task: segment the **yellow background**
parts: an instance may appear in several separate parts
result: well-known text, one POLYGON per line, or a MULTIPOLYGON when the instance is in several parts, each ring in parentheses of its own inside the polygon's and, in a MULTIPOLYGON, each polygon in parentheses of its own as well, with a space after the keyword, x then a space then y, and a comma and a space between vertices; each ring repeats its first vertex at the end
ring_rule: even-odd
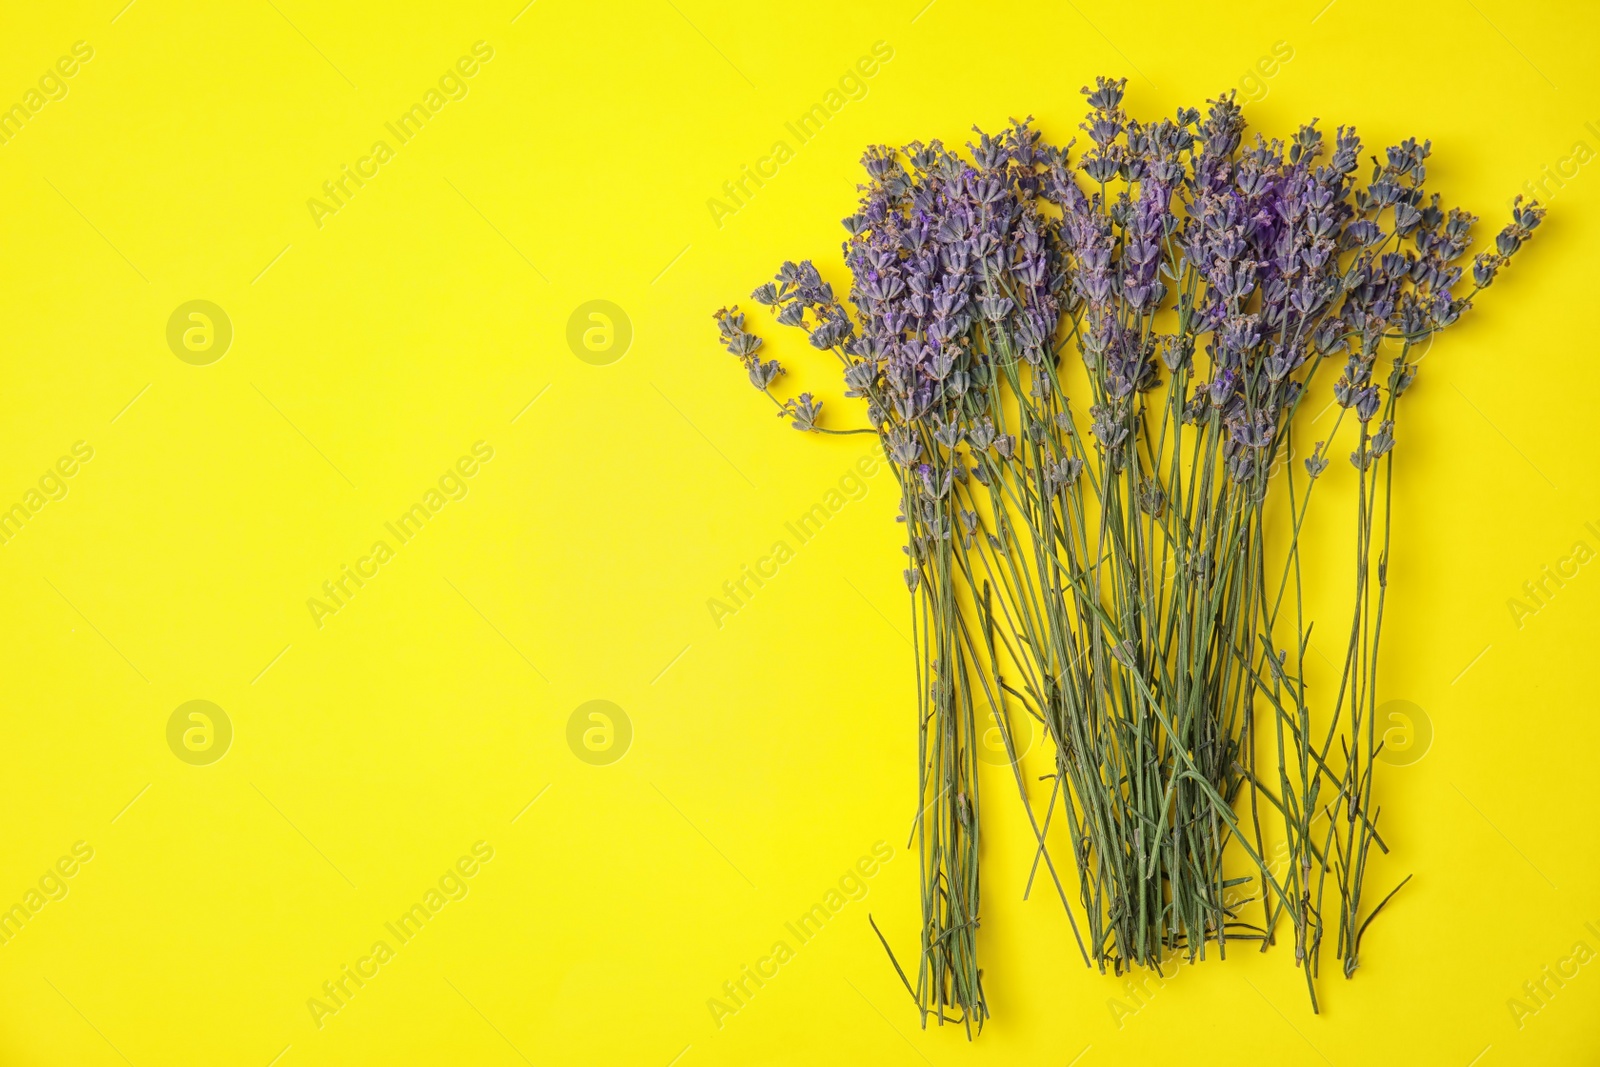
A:
MULTIPOLYGON (((1325 965, 1323 1016, 1311 1017, 1287 946, 1185 972, 1141 1000, 1081 965, 1052 895, 1020 900, 1031 848, 1007 769, 987 769, 982 953, 994 1021, 973 1045, 954 1028, 924 1033, 866 922, 869 910, 908 960, 916 923, 916 864, 903 849, 914 787, 914 704, 894 491, 882 473, 719 629, 705 605, 845 475, 868 441, 789 432, 716 345, 710 311, 744 296, 785 257, 815 256, 834 280, 861 149, 1034 115, 1053 139, 1070 136, 1094 73, 1129 76, 1129 108, 1146 119, 1240 86, 1253 125, 1284 135, 1307 116, 1357 124, 1373 147, 1413 134, 1434 139, 1433 182, 1498 228, 1510 195, 1600 138, 1595 14, 1578 2, 1000 4, 963 0, 749 5, 706 0, 365 5, 107 0, 9 7, 0 39, 0 105, 16 101, 79 39, 95 54, 0 153, 1 503, 10 505, 80 439, 95 455, 0 553, 4 773, 0 777, 0 905, 10 906, 79 840, 95 854, 0 953, 0 1063, 9 1064, 936 1064, 1335 1063, 1600 1063, 1600 962, 1587 965, 1519 1029, 1506 1003, 1600 926, 1594 671, 1600 568, 1587 566, 1519 629, 1506 602, 1600 526, 1593 315, 1600 173, 1570 161, 1545 229, 1428 360, 1407 405, 1382 697, 1412 700, 1433 722, 1433 748, 1412 766, 1379 768, 1391 856, 1374 862, 1374 885, 1417 875, 1370 931, 1355 981, 1325 965), (495 449, 468 487, 320 629, 305 604, 480 439, 495 449), (479 840, 494 860, 320 1030, 306 1005, 479 840), (480 39, 495 57, 321 229, 305 206, 480 39), (706 1006, 881 839, 896 850, 868 887, 719 1029, 706 1006), (569 315, 590 299, 613 300, 632 320, 632 348, 610 366, 580 362, 565 340, 569 315), (568 716, 592 699, 615 701, 633 724, 632 749, 607 767, 582 763, 567 745, 568 716), (235 735, 221 762, 191 767, 167 748, 167 718, 192 698, 222 706, 235 735), (194 298, 225 308, 235 339, 220 362, 192 367, 166 346, 168 316, 194 298), (808 144, 784 130, 880 40, 894 55, 808 144), (782 138, 795 158, 719 227, 706 203, 782 138), (1270 77, 1243 81, 1279 41, 1294 52, 1270 77)), ((792 378, 825 393, 834 426, 857 420, 823 361, 757 315, 792 378)))

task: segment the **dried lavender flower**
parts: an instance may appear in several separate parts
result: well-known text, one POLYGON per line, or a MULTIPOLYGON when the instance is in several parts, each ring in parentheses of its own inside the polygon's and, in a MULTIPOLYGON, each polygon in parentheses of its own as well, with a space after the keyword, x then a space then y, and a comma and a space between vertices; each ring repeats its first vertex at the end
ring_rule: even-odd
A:
MULTIPOLYGON (((1303 124, 1286 139, 1251 136, 1234 93, 1143 123, 1125 109, 1126 80, 1101 77, 1085 89, 1084 150, 1048 144, 1028 119, 968 141, 964 154, 935 141, 867 148, 857 208, 845 218, 843 298, 811 261, 787 262, 752 297, 842 363, 846 397, 860 399, 901 485, 908 583, 928 640, 918 660, 923 741, 917 830, 924 844, 924 934, 914 995, 927 1018, 981 1024, 988 1011, 977 967, 976 781, 957 757, 984 700, 1004 730, 1002 688, 1025 702, 1055 742, 1055 790, 1073 830, 1087 961, 1118 971, 1246 937, 1270 941, 1286 916, 1314 1006, 1316 958, 1326 943, 1354 970, 1362 931, 1389 898, 1366 909, 1361 889, 1378 813, 1372 799, 1378 645, 1387 562, 1396 411, 1435 335, 1456 323, 1540 225, 1545 209, 1519 198, 1491 247, 1468 259, 1475 217, 1425 188, 1433 144, 1410 137, 1367 159, 1355 128, 1303 124), (1358 544, 1355 634, 1324 743, 1313 737, 1300 618, 1301 522, 1347 416, 1355 444, 1358 544), (1275 804, 1292 854, 1286 873, 1275 873, 1234 801, 1248 790, 1254 814, 1270 773, 1256 767, 1258 696, 1269 706, 1280 754, 1275 804), (1333 376, 1334 427, 1303 462, 1305 485, 1291 460, 1305 397, 1333 376), (1260 924, 1245 924, 1223 854, 1236 844, 1256 867, 1260 924), (1293 517, 1282 577, 1269 583, 1264 552, 1282 485, 1293 517), (1336 934, 1323 919, 1327 879, 1336 881, 1336 934), (1321 812, 1331 816, 1320 844, 1311 829, 1321 812)), ((781 373, 735 308, 717 313, 721 341, 765 392, 781 373)), ((819 431, 821 403, 808 393, 775 403, 796 428, 819 431)), ((1046 863, 1050 852, 1013 766, 1046 863)))

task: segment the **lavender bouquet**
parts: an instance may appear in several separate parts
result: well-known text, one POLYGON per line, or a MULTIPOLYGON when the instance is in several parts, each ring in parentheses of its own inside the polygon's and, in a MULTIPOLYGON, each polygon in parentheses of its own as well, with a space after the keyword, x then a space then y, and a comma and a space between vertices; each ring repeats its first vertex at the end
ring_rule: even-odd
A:
POLYGON ((1364 879, 1372 848, 1382 851, 1372 771, 1382 744, 1375 715, 1398 401, 1416 378, 1415 352, 1462 315, 1542 219, 1542 208, 1517 201, 1511 222, 1462 277, 1474 217, 1424 192, 1429 143, 1401 142, 1359 182, 1361 141, 1342 126, 1330 146, 1314 121, 1285 141, 1246 137, 1232 94, 1146 125, 1122 110, 1124 82, 1100 78, 1089 91, 1085 149, 1049 146, 1028 120, 953 152, 938 142, 868 149, 858 210, 845 219, 849 298, 842 302, 810 262, 788 263, 753 297, 841 361, 847 396, 865 401, 866 428, 827 428, 812 394, 782 400, 771 392, 782 373, 736 307, 716 313, 723 343, 797 430, 876 433, 898 479, 918 637, 920 764, 915 834, 922 860, 923 922, 916 982, 901 974, 926 1020, 981 1025, 987 1013, 976 955, 979 907, 976 733, 982 715, 998 725, 1046 874, 1062 900, 1085 961, 1114 973, 1254 941, 1264 950, 1287 921, 1314 1008, 1329 877, 1335 899, 1334 950, 1353 974, 1363 932, 1395 892, 1370 905, 1364 879), (1334 699, 1317 704, 1307 681, 1304 569, 1347 566, 1300 539, 1313 489, 1343 432, 1353 441, 1356 590, 1350 636, 1334 699), (1014 707, 1033 717, 1054 742, 1051 795, 1041 817, 1030 802, 1007 718, 1014 707), (1334 373, 1335 423, 1298 470, 1290 461, 1308 395, 1334 373), (1076 882, 1069 890, 1046 847, 1055 818, 1065 820, 1076 882), (1380 377, 1376 367, 1384 345, 1395 353, 1380 377))

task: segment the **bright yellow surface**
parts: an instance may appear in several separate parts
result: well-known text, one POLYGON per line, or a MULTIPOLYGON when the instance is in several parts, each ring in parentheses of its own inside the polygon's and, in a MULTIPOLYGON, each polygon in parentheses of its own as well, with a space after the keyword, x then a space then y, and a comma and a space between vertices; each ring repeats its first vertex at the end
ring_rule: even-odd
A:
MULTIPOLYGON (((93 51, 0 149, 1 505, 43 503, 0 550, 4 711, 0 904, 40 905, 0 949, 0 1063, 11 1064, 1007 1064, 1279 1063, 1586 1064, 1600 1060, 1600 964, 1529 1002, 1523 985, 1600 940, 1594 667, 1600 581, 1586 564, 1520 625, 1507 601, 1600 534, 1593 323, 1600 194, 1596 15, 1580 3, 1253 3, 1223 14, 1192 4, 722 3, 715 0, 357 5, 104 0, 11 6, 0 42, 0 106, 19 101, 80 40, 93 51), (1408 400, 1382 697, 1413 701, 1433 723, 1428 754, 1378 780, 1393 855, 1374 862, 1374 886, 1417 875, 1370 931, 1354 982, 1325 960, 1324 1015, 1312 1018, 1288 948, 1238 953, 1135 995, 1079 963, 1058 901, 1020 898, 1031 845, 1005 767, 986 779, 983 958, 994 1021, 973 1045, 953 1029, 924 1033, 866 922, 869 910, 908 956, 916 925, 915 862, 903 849, 914 787, 914 705, 894 492, 888 476, 849 477, 867 439, 802 437, 785 429, 716 344, 709 313, 766 278, 782 258, 812 255, 833 275, 863 145, 964 133, 1032 113, 1061 140, 1082 116, 1077 88, 1098 72, 1130 76, 1130 109, 1147 118, 1240 86, 1252 123, 1281 134, 1307 116, 1358 124, 1373 146, 1413 134, 1434 139, 1433 181, 1498 227, 1513 192, 1564 167, 1547 225, 1465 323, 1438 342, 1408 400), (580 361, 567 341, 569 316, 591 299, 623 308, 633 335, 620 361, 580 361), (221 360, 168 348, 168 318, 193 299, 221 307, 234 334, 221 360), (593 699, 621 707, 633 737, 620 762, 584 762, 584 718, 568 744, 570 716, 593 699), (782 940, 794 955, 720 1027, 706 1003, 782 940), (720 627, 706 603, 783 540, 794 555, 720 627), (879 43, 889 53, 805 144, 788 129, 879 43), (220 707, 234 735, 220 762, 185 762, 183 734, 206 756, 203 720, 168 721, 192 699, 220 707), (707 206, 782 141, 793 151, 735 213, 707 206), (841 882, 865 888, 804 945, 785 928, 841 882), (465 58, 408 144, 386 129, 465 58), (307 607, 348 565, 374 574, 333 613, 307 607), (349 965, 371 975, 334 1013, 307 1007, 349 965), (830 519, 803 545, 785 527, 843 483, 830 519), (438 511, 406 542, 386 528, 433 489, 438 511), (438 911, 405 943, 384 925, 430 900, 438 911), (349 164, 370 174, 339 206, 321 192, 349 164), (1281 41, 1293 58, 1252 77, 1281 41)), ((854 420, 826 363, 785 335, 771 349, 829 398, 834 425, 854 420)))

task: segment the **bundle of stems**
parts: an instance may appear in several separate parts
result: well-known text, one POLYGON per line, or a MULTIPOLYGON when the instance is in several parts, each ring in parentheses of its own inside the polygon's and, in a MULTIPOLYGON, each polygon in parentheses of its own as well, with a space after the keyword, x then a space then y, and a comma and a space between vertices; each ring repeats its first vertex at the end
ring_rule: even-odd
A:
MULTIPOLYGON (((974 650, 968 617, 959 606, 959 570, 951 534, 957 520, 953 483, 965 473, 953 444, 940 444, 940 405, 879 407, 884 394, 877 380, 852 380, 851 394, 870 398, 874 431, 832 431, 816 424, 821 406, 808 394, 780 402, 768 389, 783 372, 777 363, 760 359, 761 339, 744 328, 744 315, 735 308, 716 313, 724 345, 743 360, 752 383, 768 394, 797 429, 819 432, 870 432, 880 434, 901 491, 899 521, 905 524, 908 565, 902 574, 912 596, 919 725, 917 808, 911 833, 919 858, 922 918, 916 985, 894 964, 920 1007, 924 1028, 929 1019, 965 1025, 970 1037, 989 1015, 976 956, 979 915, 979 824, 977 788, 977 702, 974 692, 974 650)), ((774 283, 762 287, 761 294, 769 303, 785 303, 783 320, 799 326, 812 311, 811 336, 817 347, 834 349, 847 369, 862 364, 845 350, 856 348, 854 327, 813 265, 786 263, 774 283)))
POLYGON ((1431 301, 1437 308, 1463 272, 1453 264, 1466 253, 1473 216, 1456 209, 1441 217, 1436 194, 1425 202, 1423 190, 1431 144, 1408 141, 1388 150, 1384 164, 1374 160, 1369 186, 1351 197, 1369 249, 1352 266, 1351 300, 1375 310, 1345 317, 1350 330, 1342 339, 1348 359, 1332 391, 1339 411, 1327 441, 1319 441, 1305 464, 1304 486, 1292 464, 1284 475, 1292 526, 1284 566, 1270 595, 1272 606, 1262 626, 1269 635, 1290 622, 1278 623, 1286 598, 1292 611, 1293 674, 1286 667, 1290 649, 1275 646, 1268 635, 1258 681, 1265 699, 1277 714, 1281 805, 1291 875, 1304 902, 1296 930, 1297 958, 1315 975, 1324 929, 1322 915, 1328 873, 1334 874, 1338 911, 1334 943, 1347 978, 1357 970, 1362 933, 1410 876, 1363 913, 1366 868, 1373 848, 1389 851, 1377 829, 1382 808, 1374 804, 1374 772, 1384 744, 1377 725, 1378 660, 1392 536, 1393 468, 1398 401, 1412 384, 1436 333, 1453 323, 1539 226, 1545 210, 1536 203, 1513 202, 1512 222, 1496 236, 1494 248, 1474 257, 1471 289, 1446 315, 1428 316, 1424 311, 1431 301), (1349 458, 1358 476, 1354 501, 1354 607, 1336 693, 1320 741, 1316 741, 1305 674, 1312 625, 1305 618, 1305 585, 1300 534, 1316 482, 1328 465, 1333 442, 1351 412, 1355 447, 1349 458), (1372 381, 1385 343, 1396 349, 1381 385, 1372 381), (1400 251, 1409 239, 1418 253, 1400 251))
POLYGON ((1124 83, 1101 78, 1087 95, 1086 150, 1050 146, 1028 121, 968 144, 965 157, 937 142, 867 150, 867 179, 843 249, 851 280, 847 308, 810 262, 789 263, 753 296, 842 362, 847 396, 866 400, 867 430, 823 428, 814 396, 773 397, 781 366, 756 354, 761 344, 736 308, 717 313, 724 344, 798 430, 876 433, 900 483, 918 635, 920 750, 916 835, 923 865, 921 962, 913 992, 926 1020, 978 1022, 988 1015, 976 959, 978 912, 977 728, 986 715, 999 727, 1042 863, 1061 898, 1085 962, 1115 973, 1249 940, 1266 949, 1287 917, 1314 1008, 1328 874, 1338 897, 1337 951, 1351 974, 1365 927, 1393 895, 1362 911, 1371 848, 1385 850, 1373 801, 1379 641, 1387 580, 1396 402, 1416 376, 1412 353, 1459 317, 1543 218, 1538 205, 1515 206, 1513 222, 1473 264, 1474 289, 1455 298, 1473 217, 1423 194, 1429 145, 1403 141, 1358 184, 1359 138, 1341 126, 1330 153, 1314 121, 1284 141, 1244 138, 1244 118, 1231 95, 1147 124, 1122 110, 1124 83), (1336 698, 1314 709, 1305 670, 1310 638, 1301 536, 1313 485, 1328 465, 1332 440, 1353 412, 1356 480, 1355 612, 1336 698), (1009 727, 1009 701, 1034 717, 1054 744, 1050 796, 1041 819, 1033 807, 1009 727), (1321 368, 1343 359, 1334 429, 1295 472, 1294 432, 1321 368), (1078 881, 1070 895, 1045 845, 1059 806, 1078 881), (1385 384, 1372 382, 1383 343, 1399 345, 1385 384), (1276 774, 1258 765, 1259 749, 1276 752, 1276 774), (1269 834, 1288 863, 1268 862, 1269 834), (1271 716, 1263 744, 1257 710, 1271 716))

